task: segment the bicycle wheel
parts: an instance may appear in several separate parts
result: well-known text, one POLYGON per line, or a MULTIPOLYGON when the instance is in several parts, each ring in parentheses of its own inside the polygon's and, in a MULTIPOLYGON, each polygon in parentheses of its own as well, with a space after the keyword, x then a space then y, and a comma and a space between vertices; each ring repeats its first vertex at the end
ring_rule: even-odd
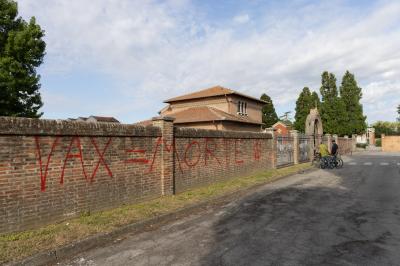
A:
POLYGON ((321 157, 319 166, 321 169, 325 169, 326 168, 328 164, 327 165, 327 160, 324 158, 322 158, 321 157))
POLYGON ((342 168, 344 163, 342 159, 341 158, 337 158, 336 168, 342 168))
POLYGON ((336 168, 335 167, 335 161, 332 157, 328 157, 330 158, 327 158, 327 168, 332 169, 336 168))

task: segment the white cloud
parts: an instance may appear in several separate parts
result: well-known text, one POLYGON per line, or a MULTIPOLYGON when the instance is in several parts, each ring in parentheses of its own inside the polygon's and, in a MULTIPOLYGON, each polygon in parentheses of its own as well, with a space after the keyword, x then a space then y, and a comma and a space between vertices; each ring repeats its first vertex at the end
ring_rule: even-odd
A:
POLYGON ((233 18, 233 20, 235 23, 242 24, 247 23, 250 19, 249 15, 247 14, 240 14, 242 15, 238 15, 233 18))
MULTIPOLYGON (((84 1, 74 0, 19 0, 21 15, 28 16, 35 15, 45 31, 48 46, 43 75, 51 75, 55 72, 69 72, 76 69, 90 69, 117 79, 122 86, 113 89, 119 92, 120 97, 132 98, 132 106, 143 106, 156 113, 162 106, 161 100, 190 91, 218 84, 231 87, 258 97, 263 91, 271 95, 275 103, 283 108, 292 108, 299 91, 306 85, 314 89, 319 89, 321 71, 328 70, 337 74, 338 86, 346 68, 354 73, 364 91, 365 98, 363 102, 370 121, 378 119, 394 119, 395 114, 383 116, 368 106, 381 106, 388 108, 395 103, 391 97, 399 98, 400 79, 394 79, 399 75, 400 63, 400 25, 398 19, 400 12, 400 2, 382 2, 369 11, 360 14, 357 10, 338 5, 339 1, 327 2, 275 11, 267 10, 262 17, 252 19, 255 23, 247 23, 250 19, 249 14, 241 14, 233 18, 234 23, 244 23, 239 29, 233 24, 210 23, 204 19, 194 4, 187 0, 153 1, 110 0, 84 1)), ((136 108, 127 106, 118 112, 125 115, 136 108)), ((119 101, 116 97, 114 106, 118 106, 119 101)), ((136 119, 146 118, 137 114, 136 119)))

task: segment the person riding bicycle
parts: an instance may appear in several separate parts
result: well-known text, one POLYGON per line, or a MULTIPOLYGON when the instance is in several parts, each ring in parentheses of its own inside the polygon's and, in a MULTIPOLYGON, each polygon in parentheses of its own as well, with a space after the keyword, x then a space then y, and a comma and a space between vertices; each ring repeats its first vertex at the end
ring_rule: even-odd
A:
POLYGON ((321 143, 319 146, 319 151, 321 158, 323 158, 329 156, 329 152, 328 148, 326 144, 321 143))
POLYGON ((336 142, 333 138, 332 142, 331 153, 332 156, 336 158, 338 151, 339 147, 336 143, 336 142))

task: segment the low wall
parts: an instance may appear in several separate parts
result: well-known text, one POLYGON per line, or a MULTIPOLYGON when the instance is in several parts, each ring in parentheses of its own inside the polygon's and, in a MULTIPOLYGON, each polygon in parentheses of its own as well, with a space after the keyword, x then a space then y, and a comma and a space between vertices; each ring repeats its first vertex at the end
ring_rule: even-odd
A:
MULTIPOLYGON (((277 140, 268 133, 221 131, 185 128, 174 128, 172 118, 153 118, 153 126, 146 127, 130 125, 93 123, 0 117, 0 233, 23 230, 78 216, 82 213, 100 210, 180 192, 195 187, 277 167, 277 153, 284 165, 307 161, 310 155, 306 146, 311 144, 312 140, 306 136, 301 137, 295 132, 291 135, 290 148, 285 149, 282 142, 278 153, 277 140)), ((347 154, 351 148, 352 139, 338 139, 342 154, 347 154)))
POLYGON ((381 140, 382 151, 387 152, 400 152, 400 136, 386 136, 383 134, 382 133, 381 140))
POLYGON ((337 139, 337 143, 339 147, 339 153, 342 155, 347 155, 352 154, 352 152, 354 148, 355 139, 343 137, 338 137, 337 139))
POLYGON ((80 122, 60 122, 48 120, 0 118, 0 232, 14 231, 29 228, 78 215, 82 212, 104 209, 130 202, 156 197, 161 194, 160 164, 161 154, 154 151, 159 150, 157 139, 161 138, 161 129, 156 127, 139 127, 125 125, 84 123, 80 122))
POLYGON ((175 143, 177 151, 174 155, 175 168, 174 166, 175 186, 177 192, 201 185, 207 184, 238 176, 272 168, 274 159, 272 135, 264 133, 202 130, 187 128, 180 128, 175 131, 175 143))
POLYGON ((0 233, 29 229, 78 215, 84 212, 100 210, 170 194, 197 186, 270 168, 273 166, 273 141, 270 134, 262 133, 236 132, 183 129, 174 128, 171 119, 154 119, 153 126, 147 127, 124 125, 0 117, 0 233))

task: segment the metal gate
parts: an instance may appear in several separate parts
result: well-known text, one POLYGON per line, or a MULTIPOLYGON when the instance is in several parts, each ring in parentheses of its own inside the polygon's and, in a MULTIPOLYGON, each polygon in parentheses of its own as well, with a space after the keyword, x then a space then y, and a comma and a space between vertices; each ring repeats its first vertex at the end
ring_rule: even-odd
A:
POLYGON ((293 164, 294 162, 294 151, 293 144, 294 146, 294 141, 293 137, 287 136, 278 136, 276 137, 277 147, 277 167, 293 164))
POLYGON ((310 161, 310 154, 309 154, 311 150, 311 138, 305 135, 300 135, 299 138, 299 162, 306 162, 310 161))

